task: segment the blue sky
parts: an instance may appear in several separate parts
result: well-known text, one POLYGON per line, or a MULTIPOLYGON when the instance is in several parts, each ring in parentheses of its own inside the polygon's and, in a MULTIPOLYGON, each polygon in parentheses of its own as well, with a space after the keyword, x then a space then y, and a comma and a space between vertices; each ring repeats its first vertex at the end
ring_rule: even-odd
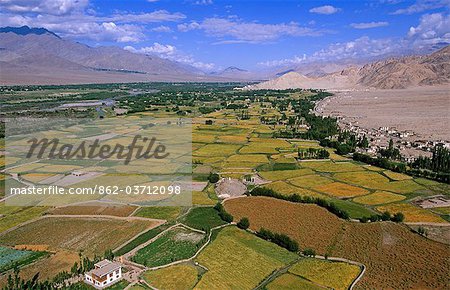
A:
POLYGON ((92 0, 0 0, 0 24, 13 26, 26 25, 37 27, 44 27, 61 35, 92 46, 109 45, 119 46, 133 52, 153 54, 192 65, 204 70, 219 70, 228 66, 236 66, 252 70, 281 66, 295 65, 308 62, 374 58, 390 55, 427 52, 450 41, 449 0, 417 0, 411 1, 393 0, 345 1, 257 1, 183 0, 179 1, 151 0, 106 1, 92 0))

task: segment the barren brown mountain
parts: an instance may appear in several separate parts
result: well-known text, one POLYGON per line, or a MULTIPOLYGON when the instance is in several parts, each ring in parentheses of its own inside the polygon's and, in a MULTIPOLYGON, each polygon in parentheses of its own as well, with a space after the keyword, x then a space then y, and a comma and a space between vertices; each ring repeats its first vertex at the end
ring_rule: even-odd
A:
POLYGON ((307 77, 295 72, 289 72, 275 79, 253 85, 246 86, 245 89, 255 90, 260 89, 280 89, 278 90, 301 88, 306 89, 310 88, 333 89, 363 89, 367 88, 386 89, 401 89, 419 86, 424 86, 444 84, 449 83, 450 77, 450 45, 429 55, 421 56, 410 56, 398 58, 393 58, 364 65, 360 68, 354 67, 350 67, 338 72, 328 74, 318 77, 307 77))
POLYGON ((48 30, 25 27, 17 28, 9 27, 0 29, 0 84, 50 84, 122 82, 145 81, 207 81, 221 78, 208 76, 192 66, 161 58, 157 56, 133 53, 118 47, 92 47, 76 42, 61 38, 48 30))

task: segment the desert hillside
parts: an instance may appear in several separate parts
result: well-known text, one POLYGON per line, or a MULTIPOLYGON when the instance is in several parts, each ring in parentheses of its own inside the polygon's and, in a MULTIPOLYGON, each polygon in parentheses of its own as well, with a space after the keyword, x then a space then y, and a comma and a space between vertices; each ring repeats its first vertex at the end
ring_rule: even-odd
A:
POLYGON ((277 78, 257 84, 246 86, 245 89, 253 90, 264 89, 275 89, 279 90, 300 88, 305 89, 311 88, 330 89, 352 89, 365 88, 388 89, 401 89, 419 86, 441 85, 449 83, 450 77, 450 45, 429 55, 421 56, 410 56, 398 58, 393 58, 364 65, 360 68, 354 67, 350 67, 338 72, 322 75, 324 76, 312 77, 305 76, 295 72, 289 72, 277 78))
POLYGON ((30 28, 25 26, 20 28, 8 27, 0 29, 0 62, 1 66, 0 79, 0 84, 50 84, 124 82, 143 81, 197 81, 220 80, 219 76, 207 76, 199 70, 193 67, 153 55, 148 55, 133 53, 118 47, 91 47, 84 44, 62 38, 52 32, 42 28, 30 28))

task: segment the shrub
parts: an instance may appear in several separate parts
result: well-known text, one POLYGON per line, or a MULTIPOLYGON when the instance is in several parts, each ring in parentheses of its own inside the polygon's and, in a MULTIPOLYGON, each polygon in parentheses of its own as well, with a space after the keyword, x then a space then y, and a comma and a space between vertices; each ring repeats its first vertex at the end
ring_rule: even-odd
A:
POLYGON ((386 221, 392 220, 391 219, 391 215, 389 211, 385 211, 381 216, 381 220, 386 221))
POLYGON ((404 218, 404 217, 403 213, 399 212, 397 213, 395 213, 391 220, 398 223, 399 222, 403 222, 404 218))
POLYGON ((219 217, 226 222, 231 223, 233 220, 233 216, 227 212, 221 203, 217 203, 214 207, 214 209, 218 211, 219 217))
POLYGON ((247 217, 243 217, 237 224, 238 227, 245 230, 245 229, 249 228, 250 224, 250 223, 247 217))
POLYGON ((210 173, 210 175, 208 177, 208 181, 212 183, 216 183, 218 182, 220 178, 218 174, 216 173, 210 173))
POLYGON ((306 256, 313 257, 315 257, 316 254, 314 250, 309 248, 307 248, 303 250, 302 254, 306 256))

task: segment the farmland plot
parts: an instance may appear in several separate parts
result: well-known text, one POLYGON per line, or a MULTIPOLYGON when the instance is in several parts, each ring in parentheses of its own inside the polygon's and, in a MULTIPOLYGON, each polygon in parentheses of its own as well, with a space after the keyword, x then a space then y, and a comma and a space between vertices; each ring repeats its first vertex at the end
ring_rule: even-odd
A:
POLYGON ((261 281, 273 271, 294 260, 298 256, 270 242, 258 238, 252 234, 238 229, 235 227, 226 227, 219 232, 215 240, 202 251, 196 260, 202 265, 210 269, 201 278, 199 282, 196 286, 196 289, 252 289, 261 281))
POLYGON ((81 250, 87 255, 101 254, 108 249, 114 249, 144 230, 158 225, 156 221, 133 220, 133 221, 103 218, 74 218, 46 217, 19 227, 7 233, 0 236, 0 243, 13 246, 18 244, 31 245, 48 245, 51 250, 65 249, 77 252, 81 250), (109 238, 114 235, 114 239, 109 238))
POLYGON ((176 265, 165 268, 160 269, 153 271, 148 271, 144 273, 144 279, 151 285, 159 289, 164 290, 185 290, 192 289, 198 281, 198 272, 196 268, 192 266, 182 264, 184 265, 176 265))
POLYGON ((429 240, 414 233, 404 226, 391 222, 379 222, 364 224, 340 220, 335 216, 323 209, 313 205, 297 204, 264 197, 250 197, 225 201, 225 209, 237 219, 245 216, 249 218, 251 229, 257 230, 261 227, 267 228, 275 232, 283 232, 298 241, 301 248, 312 248, 319 254, 327 253, 331 256, 345 258, 362 263, 367 266, 367 270, 361 281, 357 285, 357 289, 373 289, 386 288, 401 289, 406 288, 419 289, 424 287, 434 289, 443 289, 447 287, 450 265, 450 249, 446 245, 429 240), (313 208, 306 209, 305 205, 313 208), (318 210, 313 210, 314 206, 318 210))
POLYGON ((307 258, 301 260, 289 269, 289 272, 305 278, 313 282, 338 290, 347 290, 353 281, 354 281, 361 271, 360 267, 350 264, 342 262, 334 262, 321 260, 317 259, 307 258))
POLYGON ((189 230, 182 227, 177 227, 167 232, 156 240, 143 248, 137 251, 136 255, 132 257, 132 260, 137 263, 150 267, 161 266, 172 262, 189 258, 193 256, 204 242, 205 235, 200 233, 189 230))

